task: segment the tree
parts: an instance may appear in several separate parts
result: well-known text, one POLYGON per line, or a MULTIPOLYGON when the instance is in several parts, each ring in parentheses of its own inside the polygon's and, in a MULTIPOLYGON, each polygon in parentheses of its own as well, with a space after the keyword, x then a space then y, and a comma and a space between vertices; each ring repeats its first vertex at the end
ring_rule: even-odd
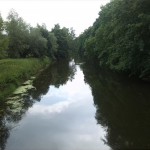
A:
POLYGON ((6 29, 8 36, 9 41, 8 52, 9 57, 16 58, 22 57, 26 57, 27 54, 26 53, 28 50, 29 46, 28 42, 29 44, 29 25, 26 24, 23 19, 19 17, 17 13, 13 10, 11 10, 7 18, 9 20, 6 23, 6 29))
POLYGON ((37 27, 41 33, 42 37, 46 39, 47 41, 47 56, 52 58, 55 59, 55 56, 54 56, 57 52, 58 44, 57 43, 57 39, 55 35, 53 34, 55 33, 50 32, 46 29, 46 25, 45 24, 41 25, 43 26, 37 25, 37 27))
POLYGON ((59 23, 58 25, 57 23, 53 29, 52 28, 52 33, 54 33, 54 35, 55 35, 57 39, 58 49, 56 56, 58 58, 68 58, 71 52, 71 50, 73 47, 73 43, 75 36, 73 29, 72 28, 70 32, 69 29, 65 27, 61 28, 60 27, 59 23))
POLYGON ((85 56, 88 60, 90 56, 92 60, 93 59, 98 59, 98 63, 103 67, 107 67, 111 69, 119 71, 126 72, 130 75, 136 75, 142 78, 146 78, 150 76, 150 50, 149 52, 150 44, 150 28, 149 30, 150 22, 150 13, 149 9, 150 5, 150 1, 146 0, 140 1, 142 0, 112 0, 111 2, 101 8, 98 19, 94 23, 92 27, 84 31, 84 33, 79 36, 78 40, 78 53, 83 56, 85 56))
POLYGON ((57 55, 58 48, 57 39, 55 35, 55 34, 50 32, 48 38, 48 56, 53 57, 51 58, 55 58, 55 55, 57 55))
POLYGON ((42 57, 47 55, 47 39, 46 39, 43 37, 42 36, 40 30, 37 28, 30 28, 30 36, 29 51, 29 55, 33 57, 42 57))
POLYGON ((1 13, 0 15, 0 59, 5 58, 7 56, 7 52, 6 51, 8 47, 8 39, 6 34, 4 34, 4 24, 3 20, 1 16, 1 13))

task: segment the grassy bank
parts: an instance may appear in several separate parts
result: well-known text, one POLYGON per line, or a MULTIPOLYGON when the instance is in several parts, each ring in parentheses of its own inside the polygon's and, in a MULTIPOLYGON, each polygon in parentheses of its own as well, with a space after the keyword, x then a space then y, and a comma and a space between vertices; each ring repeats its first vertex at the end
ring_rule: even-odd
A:
POLYGON ((39 71, 45 67, 50 63, 50 60, 46 58, 41 60, 42 59, 30 58, 28 59, 6 59, 0 60, 0 100, 2 100, 11 94, 15 89, 18 86, 24 81, 28 79, 33 75, 36 75, 39 71))

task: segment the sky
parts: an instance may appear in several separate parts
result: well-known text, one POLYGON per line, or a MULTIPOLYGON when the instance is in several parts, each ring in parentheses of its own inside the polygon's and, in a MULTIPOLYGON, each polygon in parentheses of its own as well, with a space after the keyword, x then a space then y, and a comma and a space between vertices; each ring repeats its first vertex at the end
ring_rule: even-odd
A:
POLYGON ((6 20, 8 13, 11 9, 14 9, 19 15, 21 17, 25 20, 25 22, 30 24, 30 25, 34 27, 38 24, 37 23, 41 25, 45 23, 48 30, 51 30, 54 26, 55 24, 59 23, 61 27, 65 27, 69 28, 73 27, 77 36, 90 26, 92 26, 92 25, 98 16, 98 14, 100 10, 100 6, 104 5, 110 1, 111 0, 0 0, 0 12, 4 20, 6 20))

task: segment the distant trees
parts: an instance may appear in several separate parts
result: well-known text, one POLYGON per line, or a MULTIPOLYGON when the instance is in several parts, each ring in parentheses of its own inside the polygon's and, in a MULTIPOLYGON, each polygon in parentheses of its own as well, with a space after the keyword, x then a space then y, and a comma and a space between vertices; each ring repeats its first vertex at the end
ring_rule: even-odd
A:
POLYGON ((69 51, 67 50, 71 50, 73 47, 72 48, 73 43, 72 42, 74 39, 74 34, 72 33, 73 31, 71 30, 71 33, 68 28, 63 27, 62 30, 59 25, 60 24, 56 24, 54 28, 52 29, 52 33, 54 33, 54 34, 57 39, 58 47, 57 54, 55 55, 57 58, 66 57, 66 58, 69 57, 69 51))
POLYGON ((51 30, 53 31, 48 31, 45 24, 41 25, 37 25, 37 27, 32 27, 28 24, 13 10, 11 10, 7 18, 7 21, 3 22, 3 20, 1 16, 0 17, 0 59, 7 57, 5 56, 12 58, 19 58, 34 57, 38 57, 38 58, 47 56, 53 59, 68 58, 74 46, 74 41, 75 37, 73 29, 69 30, 68 28, 60 28, 60 25, 58 24, 51 30))
POLYGON ((149 12, 150 4, 150 0, 113 0, 105 6, 101 7, 101 10, 99 14, 99 18, 95 22, 92 27, 88 29, 82 34, 81 34, 77 40, 78 42, 78 53, 83 56, 87 59, 98 59, 100 66, 108 67, 114 70, 120 71, 127 72, 131 75, 137 75, 141 78, 147 78, 150 74, 150 16, 150 10, 149 12))

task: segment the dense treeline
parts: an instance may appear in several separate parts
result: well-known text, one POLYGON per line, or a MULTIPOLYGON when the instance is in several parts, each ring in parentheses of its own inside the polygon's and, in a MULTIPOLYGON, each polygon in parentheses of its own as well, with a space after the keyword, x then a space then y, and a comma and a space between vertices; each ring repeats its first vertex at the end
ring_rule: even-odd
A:
POLYGON ((69 57, 70 54, 73 47, 74 40, 75 36, 73 28, 69 29, 64 27, 60 28, 59 24, 55 25, 53 29, 50 31, 47 30, 46 25, 37 25, 37 27, 32 27, 28 24, 13 10, 12 9, 8 15, 7 20, 8 21, 4 21, 0 14, 0 59, 7 58, 21 58, 34 57, 39 58, 47 56, 53 59, 65 58, 69 57))
POLYGON ((97 60, 100 66, 110 68, 110 69, 119 71, 126 72, 130 75, 137 75, 141 78, 146 78, 150 77, 150 8, 150 0, 113 0, 106 5, 101 7, 101 10, 97 19, 94 23, 93 26, 84 31, 76 40, 77 42, 79 55, 83 57, 87 60, 97 60))

